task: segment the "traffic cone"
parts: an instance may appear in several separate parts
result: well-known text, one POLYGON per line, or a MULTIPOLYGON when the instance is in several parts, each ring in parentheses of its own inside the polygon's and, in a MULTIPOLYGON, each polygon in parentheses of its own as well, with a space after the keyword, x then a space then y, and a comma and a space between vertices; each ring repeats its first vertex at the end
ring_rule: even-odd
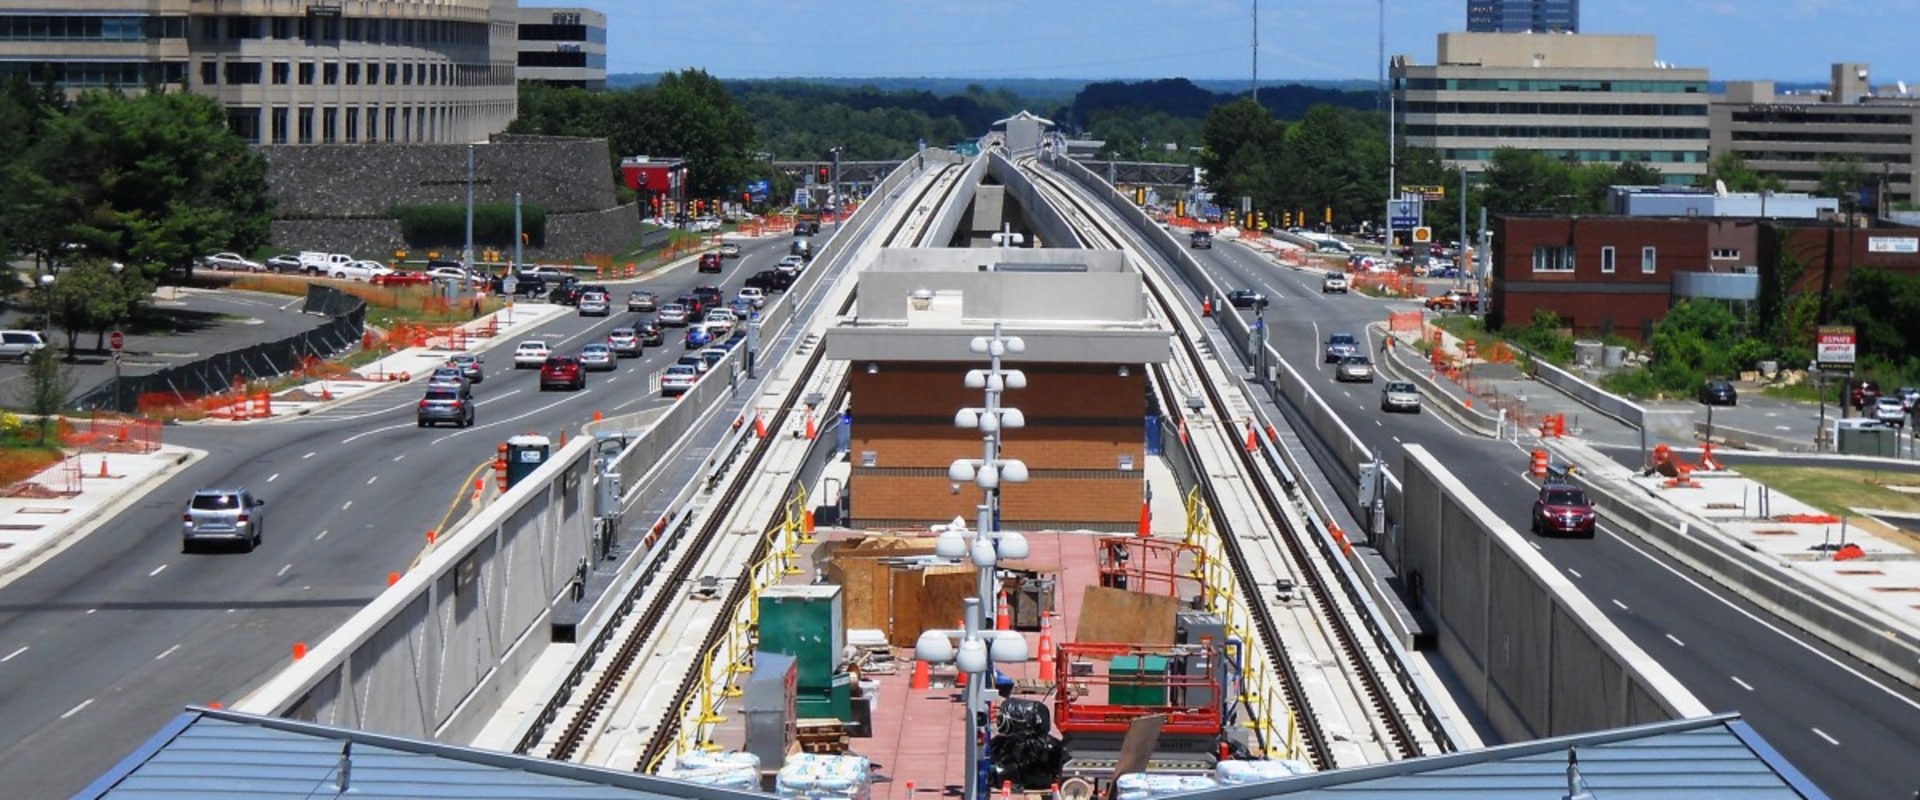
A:
POLYGON ((320 396, 323 401, 330 401, 334 399, 327 382, 323 381, 322 384, 322 388, 320 396))
POLYGON ((816 437, 816 427, 811 413, 805 414, 805 428, 804 432, 806 440, 814 440, 816 437))
POLYGON ((1251 418, 1249 418, 1247 424, 1247 431, 1245 447, 1248 452, 1256 452, 1258 448, 1257 430, 1251 418))
POLYGON ((754 420, 754 429, 756 438, 765 438, 766 434, 766 429, 763 417, 757 409, 754 420))
POLYGON ((916 660, 908 689, 916 691, 930 689, 930 671, 928 662, 921 660, 916 660))
POLYGON ((1151 518, 1150 501, 1143 497, 1138 523, 1137 534, 1138 538, 1147 538, 1151 536, 1151 518))
POLYGON ((1051 635, 1051 614, 1042 616, 1042 625, 1037 644, 1038 654, 1038 671, 1040 680, 1045 681, 1053 677, 1056 665, 1055 660, 1054 644, 1051 635))
POLYGON ((1178 438, 1180 443, 1184 445, 1188 443, 1188 436, 1187 425, 1184 418, 1179 421, 1178 428, 1178 438))
POLYGON ((999 631, 1011 631, 1011 615, 1005 590, 999 591, 995 614, 995 629, 999 631))
POLYGON ((110 477, 107 459, 103 456, 100 463, 100 469, 98 475, 99 478, 106 478, 110 477))

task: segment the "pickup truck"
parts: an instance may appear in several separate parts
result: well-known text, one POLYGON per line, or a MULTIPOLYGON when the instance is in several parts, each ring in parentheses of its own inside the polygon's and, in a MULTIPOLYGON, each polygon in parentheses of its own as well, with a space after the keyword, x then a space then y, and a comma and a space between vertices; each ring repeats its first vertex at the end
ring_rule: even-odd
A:
POLYGON ((334 268, 343 266, 354 261, 352 256, 345 254, 316 251, 303 251, 297 254, 302 271, 314 275, 332 276, 334 268))
POLYGON ((1437 311, 1459 311, 1472 312, 1478 310, 1480 303, 1480 298, 1476 293, 1459 290, 1450 290, 1443 294, 1431 296, 1425 299, 1425 306, 1428 310, 1437 311))

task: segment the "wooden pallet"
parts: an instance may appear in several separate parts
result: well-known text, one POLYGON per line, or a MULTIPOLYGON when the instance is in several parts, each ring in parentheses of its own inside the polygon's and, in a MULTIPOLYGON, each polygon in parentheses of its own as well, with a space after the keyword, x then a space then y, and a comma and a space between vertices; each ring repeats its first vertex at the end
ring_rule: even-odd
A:
POLYGON ((848 753, 850 749, 850 736, 845 722, 832 718, 814 719, 796 720, 796 740, 801 752, 828 755, 840 755, 848 753))

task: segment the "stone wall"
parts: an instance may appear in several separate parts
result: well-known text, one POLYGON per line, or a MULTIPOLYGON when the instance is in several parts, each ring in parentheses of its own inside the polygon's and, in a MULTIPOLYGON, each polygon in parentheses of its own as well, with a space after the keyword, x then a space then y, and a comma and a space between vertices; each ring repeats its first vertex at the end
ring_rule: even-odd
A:
MULTIPOLYGON (((387 262, 395 250, 412 250, 403 239, 399 222, 389 219, 280 219, 272 222, 272 237, 279 249, 291 252, 314 250, 349 253, 359 257, 387 262)), ((589 253, 619 254, 642 236, 641 223, 635 203, 598 211, 553 215, 547 217, 547 247, 525 247, 523 253, 528 259, 576 257, 589 253)))
POLYGON ((546 247, 536 252, 548 255, 576 256, 587 253, 618 254, 642 236, 641 221, 637 204, 629 204, 603 210, 547 216, 546 247))
MULTIPOLYGON (((465 203, 467 145, 278 145, 259 148, 269 163, 268 184, 281 219, 383 217, 392 205, 465 203)), ((475 202, 511 202, 515 192, 521 192, 524 203, 542 207, 550 214, 604 210, 616 204, 611 163, 606 140, 550 137, 504 137, 473 147, 475 202)))

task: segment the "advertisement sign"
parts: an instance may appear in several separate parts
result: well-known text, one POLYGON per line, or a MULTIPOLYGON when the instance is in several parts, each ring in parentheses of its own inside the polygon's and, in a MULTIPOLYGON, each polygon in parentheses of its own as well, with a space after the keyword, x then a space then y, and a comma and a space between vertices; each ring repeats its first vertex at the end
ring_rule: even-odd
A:
POLYGON ((1851 371, 1855 363, 1856 353, 1856 335, 1853 326, 1836 325, 1819 327, 1816 335, 1815 356, 1817 367, 1824 371, 1851 371))
POLYGON ((1920 238, 1912 237, 1902 237, 1870 236, 1868 240, 1868 251, 1874 253, 1886 253, 1909 254, 1920 253, 1920 238))

